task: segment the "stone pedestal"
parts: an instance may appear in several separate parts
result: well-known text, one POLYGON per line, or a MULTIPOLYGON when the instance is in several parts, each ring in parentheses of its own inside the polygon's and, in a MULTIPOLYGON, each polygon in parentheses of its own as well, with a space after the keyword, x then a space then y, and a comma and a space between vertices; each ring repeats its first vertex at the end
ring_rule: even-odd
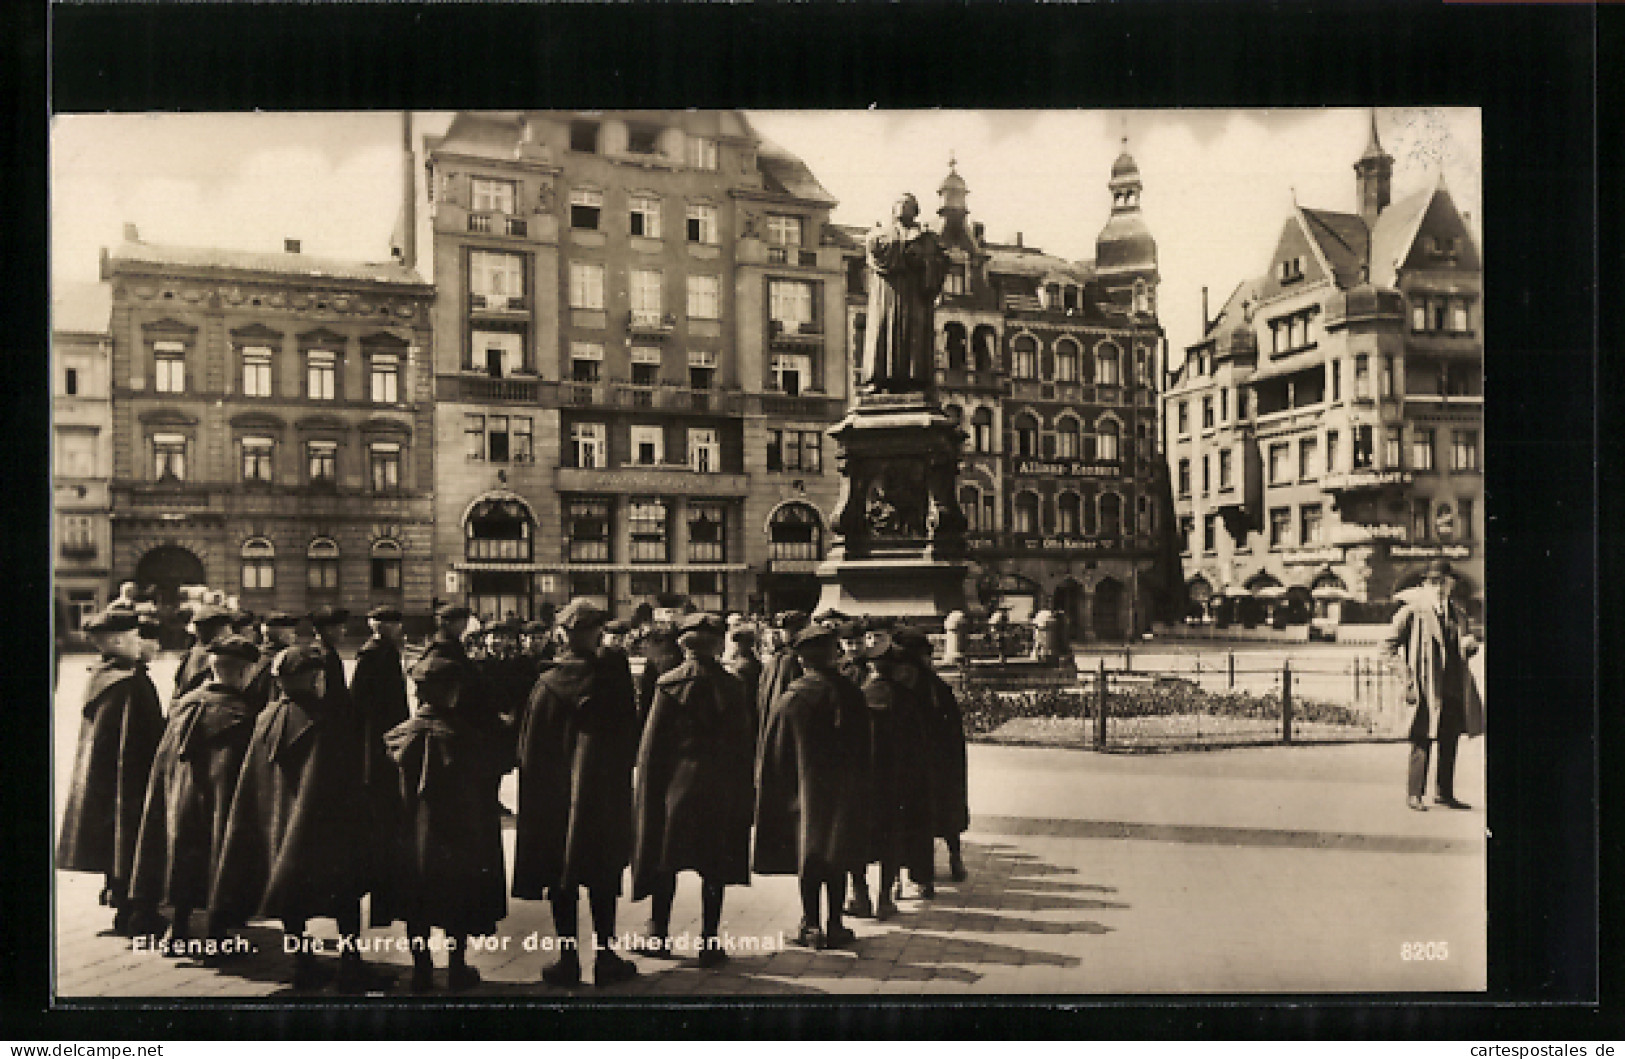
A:
POLYGON ((956 496, 957 471, 965 435, 927 394, 866 394, 851 413, 828 432, 837 442, 837 460, 842 477, 840 497, 832 521, 833 546, 817 573, 823 587, 817 611, 897 618, 939 629, 949 612, 967 609, 965 520, 956 496))

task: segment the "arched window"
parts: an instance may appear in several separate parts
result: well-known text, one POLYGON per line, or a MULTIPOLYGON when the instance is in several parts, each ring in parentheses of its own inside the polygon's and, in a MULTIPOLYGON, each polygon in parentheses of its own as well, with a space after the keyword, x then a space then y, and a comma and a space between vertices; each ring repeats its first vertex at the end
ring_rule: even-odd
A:
POLYGON ((1057 531, 1060 536, 1075 537, 1081 533, 1081 502, 1078 494, 1071 492, 1063 492, 1057 500, 1057 531))
POLYGON ((1024 413, 1017 416, 1014 424, 1015 454, 1021 456, 1036 456, 1038 451, 1038 425, 1036 419, 1029 413, 1024 413))
POLYGON ((959 502, 967 524, 967 530, 974 532, 980 531, 983 527, 979 525, 980 499, 980 492, 975 486, 965 485, 959 491, 959 502))
POLYGON ((956 321, 945 324, 944 329, 944 340, 947 357, 948 370, 965 370, 967 366, 968 340, 964 325, 956 321))
POLYGON ((403 550, 399 543, 391 539, 384 538, 373 542, 370 557, 371 587, 376 590, 391 591, 400 591, 402 587, 402 560, 403 550))
POLYGON ((1142 346, 1135 349, 1135 386, 1151 386, 1150 359, 1150 351, 1142 346))
POLYGON ((820 560, 823 556, 822 538, 823 534, 822 519, 816 509, 804 503, 785 503, 772 514, 769 524, 769 559, 774 560, 820 560))
POLYGON ((1099 501, 1100 517, 1099 534, 1107 537, 1118 537, 1123 535, 1122 510, 1122 499, 1117 493, 1108 491, 1101 494, 1099 501))
POLYGON ((1097 450, 1097 458, 1102 461, 1117 461, 1119 457, 1119 448, 1120 426, 1112 419, 1102 419, 1096 424, 1097 450))
POLYGON ((1033 379, 1037 377, 1037 342, 1032 336, 1022 335, 1015 338, 1012 344, 1013 358, 1012 374, 1018 379, 1033 379))
POLYGON ((1084 496, 1081 501, 1082 517, 1083 523, 1082 528, 1083 536, 1092 537, 1097 535, 1099 524, 1097 516, 1098 512, 1096 502, 1098 498, 1094 496, 1084 496))
POLYGON ((986 406, 977 409, 972 418, 974 451, 981 453, 989 453, 993 451, 993 419, 991 411, 986 406))
POLYGON ((467 559, 477 561, 530 561, 532 554, 532 523, 527 508, 517 500, 493 499, 480 502, 470 511, 465 526, 465 554, 467 559))
POLYGON ((270 590, 275 588, 275 548, 269 541, 263 538, 254 538, 245 542, 241 549, 242 568, 241 587, 244 592, 270 590))
POLYGON ((1120 385, 1121 350, 1112 342, 1102 342, 1096 349, 1096 382, 1103 386, 1113 386, 1120 385))
POLYGON ((1055 379, 1060 382, 1077 382, 1079 378, 1079 348, 1077 343, 1069 338, 1062 338, 1055 345, 1055 379))
POLYGON ((1055 438, 1055 456, 1060 459, 1078 459, 1081 452, 1081 438, 1080 423, 1076 417, 1064 414, 1057 423, 1055 438))
POLYGON ((1037 495, 1030 491, 1024 491, 1015 498, 1013 510, 1014 516, 1014 532, 1018 534, 1026 534, 1030 535, 1038 533, 1039 500, 1037 495))
POLYGON ((340 588, 340 551, 338 543, 331 538, 319 537, 312 540, 307 549, 307 588, 314 591, 332 592, 340 588))
POLYGON ((998 340, 997 330, 990 325, 983 324, 975 328, 973 334, 974 370, 985 372, 994 370, 998 340))

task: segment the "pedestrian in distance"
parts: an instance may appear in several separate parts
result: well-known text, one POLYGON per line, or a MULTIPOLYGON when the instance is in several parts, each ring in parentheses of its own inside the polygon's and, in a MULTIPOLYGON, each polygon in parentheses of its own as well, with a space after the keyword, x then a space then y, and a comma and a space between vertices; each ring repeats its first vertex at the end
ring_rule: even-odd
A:
POLYGON ((299 644, 280 653, 273 669, 280 688, 279 698, 258 716, 244 760, 211 893, 211 936, 220 936, 253 918, 282 921, 285 950, 295 954, 291 985, 298 990, 316 989, 333 979, 330 969, 316 958, 317 946, 306 930, 310 918, 333 917, 338 925, 340 961, 336 982, 343 991, 369 991, 387 987, 389 979, 365 964, 356 943, 361 931, 360 899, 366 891, 366 816, 359 727, 342 702, 327 690, 328 652, 319 644, 299 644))
POLYGON ((678 872, 692 869, 701 877, 702 927, 697 961, 704 967, 717 967, 729 958, 718 936, 725 886, 750 884, 750 836, 754 805, 753 769, 756 738, 754 716, 741 685, 717 660, 724 630, 721 620, 710 614, 691 614, 680 625, 678 642, 685 659, 660 677, 639 748, 634 808, 633 899, 652 898, 649 928, 638 950, 661 957, 673 957, 670 922, 678 872))
MULTIPOLYGON (((944 840, 948 849, 950 878, 957 883, 968 877, 962 856, 961 835, 969 827, 967 750, 962 710, 952 689, 935 670, 932 642, 924 632, 911 628, 897 631, 893 643, 913 664, 919 675, 916 688, 925 729, 931 796, 933 834, 944 840)), ((931 883, 931 879, 920 879, 921 886, 931 883)))
POLYGON ((154 907, 134 900, 129 891, 150 774, 165 725, 163 709, 144 662, 139 618, 132 609, 109 608, 85 623, 83 629, 101 656, 91 669, 82 708, 82 718, 70 792, 65 806, 56 857, 57 869, 102 874, 101 903, 114 909, 112 932, 126 937, 161 929, 154 907))
POLYGON ((1404 664, 1408 702, 1415 707, 1408 735, 1411 744, 1407 784, 1407 804, 1411 810, 1425 811, 1424 796, 1431 749, 1436 745, 1438 754, 1435 804, 1452 809, 1471 808, 1454 796, 1454 773, 1459 736, 1478 736, 1483 732, 1482 704, 1466 661, 1479 649, 1460 606, 1449 598, 1456 582, 1448 561, 1434 560, 1427 565, 1422 586, 1396 594, 1400 604, 1384 642, 1384 650, 1404 664))
POLYGON ((797 874, 803 913, 794 940, 814 950, 849 945, 855 936, 842 920, 847 873, 861 871, 868 856, 870 781, 869 723, 862 691, 838 671, 836 634, 818 623, 801 630, 793 644, 805 672, 772 703, 758 761, 753 867, 758 874, 797 874))
POLYGON ((242 693, 261 654, 251 640, 234 634, 217 638, 209 647, 211 679, 187 694, 171 709, 152 767, 130 887, 131 897, 144 904, 172 909, 168 942, 162 949, 166 956, 209 956, 218 950, 205 939, 194 939, 191 930, 193 910, 207 907, 242 766, 257 712, 242 693))
POLYGON ((541 972, 544 983, 562 988, 579 984, 581 976, 578 909, 580 887, 586 887, 596 941, 593 981, 601 987, 636 976, 636 965, 614 952, 616 904, 631 851, 632 773, 641 729, 628 669, 599 651, 606 615, 589 601, 577 599, 561 612, 557 619, 565 640, 554 666, 541 676, 532 691, 519 741, 519 799, 512 895, 522 899, 549 899, 562 953, 541 972))

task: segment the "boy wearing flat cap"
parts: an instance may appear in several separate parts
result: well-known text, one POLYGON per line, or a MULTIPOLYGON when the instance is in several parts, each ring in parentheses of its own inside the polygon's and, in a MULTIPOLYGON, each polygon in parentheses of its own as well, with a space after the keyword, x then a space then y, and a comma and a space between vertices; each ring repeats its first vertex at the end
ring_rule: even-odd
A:
POLYGON ((605 659, 599 649, 606 615, 589 601, 577 599, 557 616, 566 641, 556 664, 539 678, 530 697, 519 739, 519 799, 512 895, 522 899, 550 899, 556 931, 564 948, 560 959, 543 969, 543 981, 553 986, 570 987, 581 981, 578 935, 579 888, 586 886, 597 943, 593 982, 603 986, 636 976, 636 966, 610 949, 615 937, 616 901, 631 853, 632 771, 638 746, 639 726, 632 690, 623 667, 605 659))
POLYGON ((756 740, 754 718, 739 681, 725 670, 717 658, 724 626, 712 615, 692 614, 680 624, 678 642, 685 660, 659 678, 638 754, 634 844, 632 858, 633 900, 652 897, 650 926, 640 950, 658 956, 673 956, 669 928, 678 872, 693 869, 702 881, 702 930, 697 960, 704 967, 718 966, 729 957, 718 938, 725 885, 749 885, 750 832, 754 805, 753 763, 756 740))
POLYGON ((256 712, 241 694, 260 652, 248 638, 228 634, 210 644, 211 680, 184 696, 170 712, 151 772, 130 892, 136 899, 172 909, 169 943, 164 949, 166 956, 209 955, 209 946, 194 944, 190 927, 193 909, 208 906, 213 873, 218 861, 235 792, 256 712))
MULTIPOLYGON (((926 733, 927 758, 929 763, 933 834, 945 840, 948 848, 950 877, 956 882, 963 882, 968 875, 962 857, 960 836, 969 826, 967 751, 961 708, 952 689, 935 671, 933 645, 925 632, 910 628, 898 632, 893 639, 898 649, 914 663, 919 675, 917 686, 926 733)), ((923 886, 931 883, 928 878, 916 879, 923 886)))
POLYGON ((215 604, 206 602, 199 605, 193 613, 188 627, 196 637, 177 671, 174 689, 170 702, 171 710, 182 697, 208 680, 211 673, 208 649, 214 640, 230 632, 231 613, 215 604))
POLYGON ((56 859, 58 869, 99 873, 105 876, 101 902, 114 907, 113 932, 130 936, 153 928, 153 909, 133 901, 128 891, 152 763, 164 730, 164 716, 156 690, 141 659, 138 615, 133 610, 109 608, 86 623, 84 629, 102 656, 89 673, 71 789, 64 813, 56 859))
POLYGON ((758 682, 756 701, 760 737, 765 731, 771 706, 779 697, 804 671, 798 656, 793 647, 793 640, 808 624, 808 615, 802 611, 793 610, 779 613, 776 623, 782 637, 781 647, 764 665, 758 682))
POLYGON ((794 940, 810 948, 838 948, 850 943, 855 935, 841 921, 848 872, 861 871, 869 850, 870 739, 863 692, 838 671, 836 634, 820 625, 810 626, 798 634, 794 646, 805 672, 772 704, 758 760, 753 867, 760 874, 795 874, 799 876, 803 916, 794 940), (821 896, 828 916, 820 917, 821 896))
POLYGON ((280 652, 295 643, 298 620, 285 612, 273 612, 261 618, 261 633, 260 656, 249 672, 243 696, 258 713, 277 697, 278 691, 272 671, 275 659, 280 652))
POLYGON ((324 606, 308 616, 315 633, 315 642, 323 651, 328 696, 338 705, 347 708, 350 701, 348 685, 342 658, 339 649, 349 615, 346 609, 324 606))
POLYGON ((371 634, 357 651, 350 692, 361 737, 361 780, 366 792, 366 806, 370 815, 367 877, 371 894, 369 921, 372 926, 385 926, 397 918, 391 895, 399 850, 400 804, 400 776, 385 747, 385 735, 411 715, 401 649, 403 613, 392 605, 380 605, 366 615, 371 634))
POLYGON ((253 918, 282 920, 285 950, 294 952, 293 987, 302 990, 320 988, 332 975, 315 957, 316 945, 305 930, 309 918, 334 917, 339 929, 339 987, 350 992, 382 988, 388 982, 363 962, 355 943, 361 929, 360 900, 365 890, 365 815, 358 725, 328 694, 326 652, 317 644, 301 644, 281 652, 273 669, 280 688, 279 698, 258 716, 240 774, 209 902, 212 910, 211 935, 220 936, 253 918))

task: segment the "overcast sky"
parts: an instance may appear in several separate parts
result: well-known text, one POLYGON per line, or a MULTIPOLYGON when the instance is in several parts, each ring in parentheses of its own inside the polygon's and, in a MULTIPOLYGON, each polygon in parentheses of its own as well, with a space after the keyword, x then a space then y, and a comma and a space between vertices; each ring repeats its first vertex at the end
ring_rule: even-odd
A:
MULTIPOLYGON (((1241 279, 1260 273, 1292 205, 1353 211, 1353 164, 1367 143, 1368 110, 1315 110, 750 112, 758 131, 799 155, 838 201, 836 221, 867 226, 885 217, 898 192, 913 191, 932 220, 950 153, 969 187, 971 218, 985 223, 989 238, 1008 242, 1019 230, 1027 243, 1071 259, 1090 258, 1111 204, 1105 181, 1125 135, 1143 178, 1142 210, 1159 248, 1161 319, 1175 351, 1199 337, 1201 287, 1210 287, 1213 312, 1241 279)), ((116 245, 127 220, 150 242, 277 250, 285 237, 298 237, 309 255, 385 260, 399 207, 400 116, 392 112, 354 114, 75 115, 55 118, 53 129, 53 279, 58 282, 96 281, 99 247, 116 245)), ((1377 113, 1382 145, 1395 157, 1394 198, 1444 179, 1459 207, 1471 213, 1475 236, 1482 231, 1479 112, 1472 109, 1384 109, 1377 113)), ((417 134, 443 132, 451 115, 418 113, 417 134)), ((426 264, 427 227, 420 236, 420 269, 426 264)))

